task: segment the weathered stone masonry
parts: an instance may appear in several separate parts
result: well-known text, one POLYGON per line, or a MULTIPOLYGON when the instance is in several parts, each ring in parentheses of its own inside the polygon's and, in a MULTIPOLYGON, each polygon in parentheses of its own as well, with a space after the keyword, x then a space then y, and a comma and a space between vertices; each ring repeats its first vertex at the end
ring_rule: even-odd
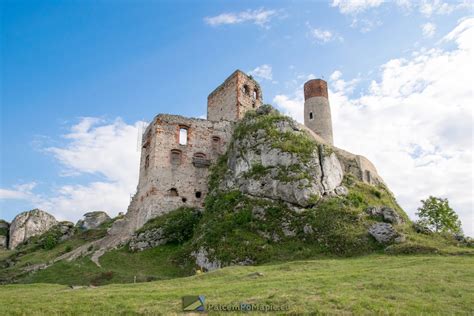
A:
POLYGON ((125 219, 127 223, 119 224, 111 230, 119 233, 123 230, 131 232, 139 228, 150 219, 181 206, 201 207, 208 192, 207 182, 209 166, 222 154, 226 151, 236 121, 243 117, 246 111, 257 108, 262 105, 262 91, 257 82, 242 72, 238 70, 232 74, 208 96, 208 119, 187 118, 182 116, 163 114, 158 114, 144 132, 141 152, 140 175, 136 193, 130 205, 125 219))
POLYGON ((202 207, 204 199, 207 193, 207 187, 208 167, 226 150, 229 138, 232 133, 232 123, 228 121, 214 122, 202 119, 195 119, 174 115, 159 114, 148 127, 144 134, 140 167, 140 178, 135 198, 140 205, 141 223, 136 223, 140 226, 149 219, 169 210, 182 206, 202 207))
POLYGON ((237 70, 231 75, 218 87, 208 96, 208 110, 207 119, 213 121, 227 120, 230 121, 237 121, 242 118, 245 113, 249 110, 255 109, 262 105, 263 98, 261 89, 258 83, 241 71, 237 70))

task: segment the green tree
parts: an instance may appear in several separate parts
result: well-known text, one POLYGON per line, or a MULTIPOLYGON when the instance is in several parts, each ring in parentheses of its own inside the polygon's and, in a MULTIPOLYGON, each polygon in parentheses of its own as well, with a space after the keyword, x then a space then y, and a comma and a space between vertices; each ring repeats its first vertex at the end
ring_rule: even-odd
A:
POLYGON ((420 219, 420 223, 425 223, 428 227, 436 232, 440 232, 461 233, 461 223, 457 215, 454 211, 449 205, 448 200, 431 196, 425 200, 421 200, 422 207, 418 208, 418 212, 416 214, 420 219))

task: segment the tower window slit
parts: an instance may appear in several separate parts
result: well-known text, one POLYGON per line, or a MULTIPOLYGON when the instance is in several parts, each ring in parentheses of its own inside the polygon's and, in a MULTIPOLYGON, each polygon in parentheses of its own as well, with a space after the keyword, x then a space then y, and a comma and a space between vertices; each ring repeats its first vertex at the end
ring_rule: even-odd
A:
POLYGON ((309 119, 312 120, 313 118, 313 112, 310 112, 309 115, 309 119))

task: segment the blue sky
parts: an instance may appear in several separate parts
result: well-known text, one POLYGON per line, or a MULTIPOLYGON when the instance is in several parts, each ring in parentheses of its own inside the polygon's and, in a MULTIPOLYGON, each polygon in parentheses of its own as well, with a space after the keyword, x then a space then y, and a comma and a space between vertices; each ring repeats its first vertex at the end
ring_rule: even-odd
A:
POLYGON ((472 7, 463 2, 423 1, 418 2, 370 0, 362 1, 328 1, 2 1, 1 55, 1 150, 0 217, 10 220, 21 211, 41 207, 62 219, 77 220, 83 213, 100 208, 113 214, 124 211, 137 183, 138 158, 136 140, 141 121, 150 121, 158 112, 197 116, 205 115, 207 95, 237 68, 250 73, 262 84, 264 100, 300 121, 302 105, 301 86, 308 78, 323 76, 330 84, 330 100, 333 111, 336 145, 371 158, 412 219, 420 200, 431 194, 448 197, 462 218, 466 234, 474 234, 472 208, 472 78, 466 69, 472 69, 472 7))

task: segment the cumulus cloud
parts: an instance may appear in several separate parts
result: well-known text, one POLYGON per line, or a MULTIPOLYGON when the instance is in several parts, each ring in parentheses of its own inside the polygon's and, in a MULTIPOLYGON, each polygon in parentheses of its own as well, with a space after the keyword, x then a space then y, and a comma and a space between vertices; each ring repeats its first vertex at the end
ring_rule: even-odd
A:
POLYGON ((424 37, 429 38, 433 37, 436 31, 436 25, 433 23, 426 23, 422 25, 421 26, 422 32, 424 37))
POLYGON ((359 78, 355 78, 349 81, 343 80, 342 77, 342 72, 338 70, 336 70, 331 74, 330 78, 330 82, 332 89, 336 92, 344 91, 347 94, 351 94, 356 86, 357 84, 360 80, 359 78))
MULTIPOLYGON (((448 198, 452 206, 460 216, 465 234, 474 235, 472 154, 473 117, 472 108, 473 90, 471 68, 473 57, 474 18, 460 20, 456 28, 443 38, 443 43, 455 44, 455 49, 437 48, 415 52, 410 58, 399 58, 390 60, 380 67, 380 78, 372 82, 366 92, 357 97, 351 97, 351 80, 344 81, 341 71, 334 72, 330 79, 330 100, 332 108, 335 142, 337 146, 366 156, 374 162, 382 176, 393 191, 400 203, 413 219, 420 200, 432 195, 448 198)), ((285 112, 292 115, 302 122, 303 98, 301 91, 288 95, 277 95, 273 101, 285 112)))
POLYGON ((86 117, 80 119, 79 123, 72 126, 67 134, 63 136, 65 142, 63 146, 47 147, 45 151, 53 155, 63 168, 62 175, 72 179, 77 182, 76 176, 91 175, 101 179, 84 184, 65 185, 52 188, 51 192, 46 195, 39 195, 34 192, 36 184, 34 182, 17 186, 10 189, 0 189, 0 199, 21 199, 30 201, 32 205, 52 213, 57 219, 74 221, 81 217, 85 212, 97 210, 107 211, 111 215, 115 215, 119 212, 126 211, 131 195, 135 192, 138 181, 139 163, 139 153, 137 149, 137 136, 144 123, 139 121, 133 125, 128 125, 120 119, 109 122, 96 118, 86 117))
POLYGON ((263 65, 257 67, 253 70, 249 72, 250 75, 264 79, 268 80, 272 80, 273 77, 272 72, 272 68, 271 66, 267 64, 263 64, 263 65))
POLYGON ((279 13, 275 10, 266 10, 263 8, 253 10, 248 10, 240 12, 230 13, 223 13, 216 16, 208 17, 204 18, 205 23, 212 26, 235 24, 246 23, 246 22, 253 23, 260 26, 268 26, 268 23, 279 13))
POLYGON ((125 124, 120 118, 108 123, 96 118, 85 117, 79 123, 73 126, 68 134, 63 136, 67 143, 64 147, 49 147, 46 150, 54 155, 64 168, 65 174, 80 174, 84 173, 93 174, 99 174, 111 181, 123 182, 130 178, 130 169, 134 169, 135 176, 138 170, 136 161, 139 154, 136 150, 137 134, 138 125, 134 126, 125 124), (123 147, 128 147, 128 150, 124 150, 123 147))

